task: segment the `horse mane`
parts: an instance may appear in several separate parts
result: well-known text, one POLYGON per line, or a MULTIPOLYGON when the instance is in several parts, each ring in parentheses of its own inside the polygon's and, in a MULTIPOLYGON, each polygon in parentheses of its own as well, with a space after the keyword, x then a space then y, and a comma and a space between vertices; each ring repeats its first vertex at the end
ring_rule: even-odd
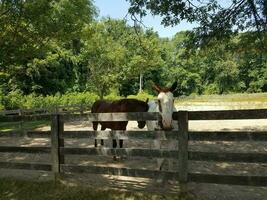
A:
POLYGON ((148 104, 146 102, 136 99, 119 99, 121 100, 113 101, 119 103, 119 104, 123 104, 127 103, 128 104, 144 104, 142 105, 148 104))

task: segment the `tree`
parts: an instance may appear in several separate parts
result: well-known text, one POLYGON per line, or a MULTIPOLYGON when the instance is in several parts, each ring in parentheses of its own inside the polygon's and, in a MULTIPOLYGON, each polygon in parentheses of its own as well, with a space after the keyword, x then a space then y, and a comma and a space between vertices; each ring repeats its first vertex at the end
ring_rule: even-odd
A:
POLYGON ((125 59, 126 49, 114 39, 113 31, 117 29, 114 24, 110 19, 109 21, 97 22, 92 23, 86 26, 83 32, 83 36, 84 46, 82 50, 83 59, 89 61, 87 62, 88 70, 89 74, 86 74, 89 76, 88 81, 89 86, 99 95, 101 99, 110 92, 111 87, 116 88, 121 74, 122 68, 125 59), (108 24, 112 23, 113 25, 108 24))
POLYGON ((149 10, 154 15, 159 15, 163 17, 162 24, 167 26, 172 25, 177 25, 183 20, 190 22, 195 22, 199 24, 199 27, 194 30, 194 36, 195 42, 205 43, 210 37, 215 37, 220 39, 223 37, 228 36, 237 31, 258 31, 258 37, 264 37, 263 33, 267 31, 267 0, 231 0, 230 5, 222 5, 226 3, 214 0, 200 1, 202 0, 151 0, 128 0, 130 3, 129 13, 133 15, 141 18, 146 15, 149 10))
POLYGON ((126 95, 124 88, 131 88, 130 84, 138 77, 141 73, 145 75, 148 71, 155 69, 162 66, 163 62, 160 55, 159 40, 157 35, 150 31, 144 32, 140 27, 139 31, 127 25, 125 21, 120 20, 105 19, 101 21, 92 23, 84 29, 83 39, 84 47, 82 48, 83 60, 87 60, 88 72, 88 85, 97 92, 101 98, 113 89, 121 92, 121 95, 126 95))
POLYGON ((72 79, 71 66, 74 60, 72 55, 75 48, 74 43, 79 39, 81 30, 85 23, 89 23, 93 18, 95 14, 95 9, 91 1, 85 0, 69 1, 71 0, 43 0, 39 1, 27 0, 5 1, 0 1, 0 25, 1 29, 0 36, 0 73, 5 74, 9 79, 7 87, 9 91, 19 89, 27 94, 33 92, 45 94, 53 94, 58 91, 63 92, 72 79))

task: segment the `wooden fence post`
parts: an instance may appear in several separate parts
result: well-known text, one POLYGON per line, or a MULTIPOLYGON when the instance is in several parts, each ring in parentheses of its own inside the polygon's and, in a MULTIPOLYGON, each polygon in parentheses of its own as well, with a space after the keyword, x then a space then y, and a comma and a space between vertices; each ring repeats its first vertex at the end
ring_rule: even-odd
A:
POLYGON ((181 189, 181 192, 185 192, 187 191, 188 173, 188 111, 179 111, 178 114, 178 121, 179 129, 178 133, 179 147, 179 158, 178 156, 179 162, 179 181, 181 189))
POLYGON ((54 173, 55 179, 56 180, 60 172, 60 165, 63 161, 64 163, 64 159, 60 154, 60 147, 64 145, 64 141, 61 140, 60 137, 63 133, 64 129, 64 123, 62 119, 62 116, 58 114, 54 114, 52 115, 51 132, 51 147, 52 165, 52 172, 54 173))

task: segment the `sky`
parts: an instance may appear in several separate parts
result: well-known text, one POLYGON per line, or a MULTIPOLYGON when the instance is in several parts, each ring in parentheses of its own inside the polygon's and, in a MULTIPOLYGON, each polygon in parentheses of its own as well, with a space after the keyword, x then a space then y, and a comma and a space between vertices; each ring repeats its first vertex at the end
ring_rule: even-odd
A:
MULTIPOLYGON (((117 19, 123 19, 127 14, 129 6, 129 3, 125 0, 95 0, 95 4, 98 9, 99 13, 99 18, 104 17, 109 17, 117 19)), ((178 25, 173 27, 165 27, 159 23, 161 22, 161 17, 153 17, 152 15, 148 15, 143 19, 143 23, 146 27, 151 28, 158 33, 160 37, 168 37, 170 38, 174 36, 177 32, 187 30, 193 30, 191 29, 197 25, 195 24, 191 24, 186 22, 182 22, 178 25)), ((133 23, 129 17, 128 18, 128 23, 133 26, 133 23)))

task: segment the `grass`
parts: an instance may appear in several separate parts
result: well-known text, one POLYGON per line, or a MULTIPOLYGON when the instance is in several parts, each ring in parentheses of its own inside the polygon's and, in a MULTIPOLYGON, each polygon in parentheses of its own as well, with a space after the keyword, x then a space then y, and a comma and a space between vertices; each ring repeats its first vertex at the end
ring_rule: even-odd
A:
POLYGON ((45 126, 50 125, 50 121, 43 120, 40 120, 36 121, 32 121, 26 122, 20 123, 22 122, 0 122, 0 131, 6 132, 4 131, 10 131, 25 130, 30 130, 38 128, 45 126))
POLYGON ((174 104, 180 108, 184 106, 184 109, 194 109, 199 107, 200 110, 203 109, 205 110, 207 108, 201 108, 198 106, 211 106, 216 107, 217 105, 220 110, 222 106, 225 109, 262 109, 267 108, 267 93, 257 93, 253 94, 238 94, 216 95, 207 95, 195 96, 181 97, 176 99, 174 104))
POLYGON ((55 200, 104 200, 138 200, 136 199, 145 200, 192 200, 192 198, 186 196, 180 197, 177 195, 163 195, 151 194, 142 192, 127 192, 112 190, 98 190, 87 187, 77 186, 66 186, 60 183, 56 184, 53 182, 41 182, 21 181, 23 180, 17 181, 9 179, 0 179, 0 200, 55 200))
POLYGON ((267 103, 267 93, 259 93, 249 94, 244 93, 240 94, 235 94, 217 95, 208 95, 192 96, 177 98, 176 100, 177 104, 179 102, 201 102, 205 103, 214 102, 238 102, 236 103, 243 102, 258 102, 267 103))

